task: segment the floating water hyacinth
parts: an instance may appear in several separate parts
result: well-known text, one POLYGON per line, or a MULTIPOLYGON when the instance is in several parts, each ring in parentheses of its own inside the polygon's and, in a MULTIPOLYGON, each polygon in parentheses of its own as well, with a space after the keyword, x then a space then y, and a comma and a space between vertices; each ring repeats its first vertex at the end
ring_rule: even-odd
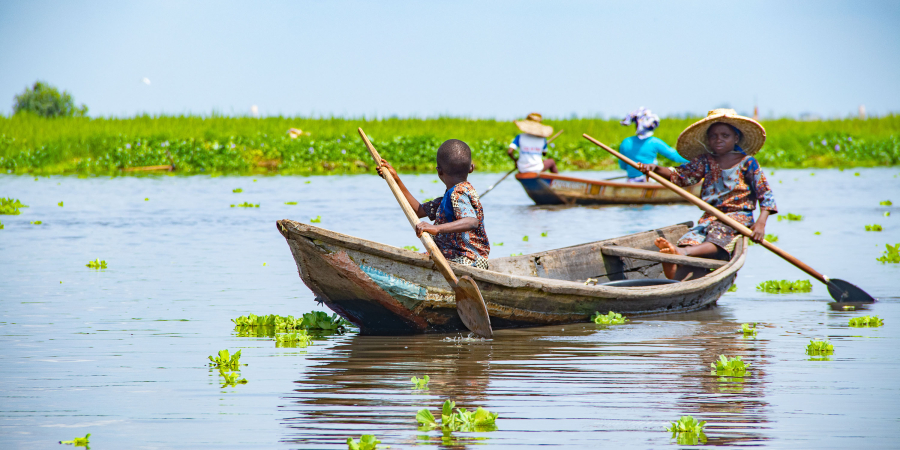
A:
POLYGON ((886 244, 885 243, 886 249, 883 255, 875 260, 884 263, 900 263, 900 243, 894 245, 886 244))
POLYGON ((357 444, 352 437, 348 437, 347 440, 348 450, 376 450, 377 446, 381 441, 377 439, 374 435, 361 435, 357 444))
POLYGON ((61 201, 56 204, 60 207, 63 207, 64 206, 64 202, 63 201, 61 201))
POLYGON ((703 428, 707 422, 705 421, 701 422, 696 420, 691 416, 682 416, 678 421, 672 422, 670 426, 666 427, 666 431, 672 432, 672 437, 676 438, 678 445, 696 445, 708 442, 704 433, 703 428))
POLYGON ((879 201, 879 205, 884 206, 892 206, 892 201, 890 200, 885 200, 880 202, 879 201))
POLYGON ((336 314, 330 316, 326 313, 321 311, 314 311, 303 315, 303 321, 300 325, 305 329, 314 331, 331 332, 342 332, 346 330, 346 327, 353 325, 336 314))
POLYGON ((86 265, 86 267, 88 267, 92 269, 106 269, 107 267, 107 262, 104 260, 102 260, 97 259, 93 261, 89 261, 86 265))
POLYGON ((417 252, 419 251, 418 247, 417 247, 413 245, 407 245, 409 246, 405 246, 402 248, 408 250, 412 251, 417 252))
POLYGON ((427 385, 430 379, 429 375, 424 375, 421 379, 414 376, 409 380, 414 384, 414 389, 428 389, 427 385))
POLYGON ((738 288, 736 284, 732 284, 727 291, 728 292, 735 292, 739 289, 738 288))
POLYGON ((527 235, 523 236, 522 241, 529 241, 529 237, 530 236, 527 235))
POLYGON ((285 205, 296 205, 299 203, 295 201, 288 201, 290 202, 285 202, 285 205))
POLYGON ((519 253, 511 253, 510 256, 521 256, 524 254, 521 252, 519 253))
MULTIPOLYGON (((766 234, 764 238, 767 242, 773 243, 778 242, 778 238, 779 239, 777 235, 770 234, 766 234)), ((750 241, 750 245, 755 245, 757 244, 752 241, 750 241)))
POLYGON ((756 323, 751 324, 747 323, 743 323, 742 326, 741 332, 742 332, 744 336, 756 336, 757 334, 757 330, 756 323))
POLYGON ((4 229, 5 228, 3 224, 2 223, 1 221, 0 224, 0 229, 4 229))
POLYGON ((719 376, 742 377, 746 376, 749 368, 751 364, 743 362, 741 356, 730 358, 724 355, 720 355, 717 361, 710 365, 713 369, 711 373, 719 376))
POLYGON ((783 280, 768 280, 758 285, 756 289, 759 291, 763 291, 769 293, 793 293, 810 292, 812 289, 812 283, 808 280, 799 280, 795 281, 783 280))
POLYGON ((229 387, 236 387, 237 384, 247 384, 248 380, 245 378, 238 378, 240 375, 236 372, 227 372, 220 368, 219 371, 219 375, 223 377, 223 383, 222 388, 229 387))
POLYGON ((219 350, 217 357, 208 356, 208 359, 212 362, 208 365, 227 370, 237 370, 241 364, 239 362, 241 355, 241 349, 231 355, 227 349, 219 350))
POLYGON ((787 213, 783 215, 778 215, 778 216, 777 220, 780 221, 784 220, 793 221, 801 221, 803 218, 803 216, 798 214, 787 213))
POLYGON ((476 431, 480 432, 496 430, 496 426, 495 421, 498 416, 498 413, 492 413, 480 407, 473 411, 468 411, 463 408, 455 408, 455 402, 448 399, 444 403, 442 407, 440 424, 432 413, 426 409, 419 410, 416 415, 416 419, 420 425, 420 430, 428 430, 439 428, 446 432, 460 431, 467 432, 471 432, 476 431))
POLYGON ((610 311, 605 315, 596 312, 591 316, 591 320, 596 324, 605 325, 617 325, 624 324, 628 319, 624 316, 618 313, 610 311))
POLYGON ((258 316, 253 314, 232 319, 235 326, 234 330, 238 332, 238 335, 243 337, 242 334, 260 337, 265 336, 272 336, 276 333, 288 332, 302 329, 303 318, 295 318, 291 315, 285 316, 274 315, 276 314, 258 316))
POLYGON ((234 193, 242 193, 243 191, 243 189, 241 188, 236 188, 231 191, 234 193))
POLYGON ((849 327, 878 327, 883 326, 884 323, 883 320, 876 316, 870 316, 866 316, 851 318, 849 321, 849 327))
POLYGON ((813 339, 815 340, 811 340, 807 347, 806 352, 809 355, 813 356, 824 355, 828 355, 833 354, 834 350, 834 346, 828 341, 817 340, 813 339))
POLYGON ((35 225, 41 225, 42 223, 43 222, 39 220, 37 221, 31 221, 30 224, 35 225))
POLYGON ((77 437, 72 440, 68 441, 59 441, 60 444, 63 444, 83 447, 87 447, 89 444, 90 432, 83 437, 77 437))
POLYGON ((254 208, 259 208, 261 204, 254 204, 246 202, 245 202, 235 205, 236 204, 229 205, 232 207, 254 208))
POLYGON ((24 208, 29 207, 21 203, 18 199, 8 198, 0 198, 0 214, 5 215, 20 215, 20 208, 24 208))
POLYGON ((313 223, 321 223, 321 216, 318 216, 315 218, 310 219, 310 222, 313 223))
POLYGON ((541 237, 548 237, 548 232, 542 232, 541 235, 541 237))
POLYGON ((276 334, 274 338, 277 347, 306 348, 312 343, 312 339, 308 334, 307 330, 301 330, 294 333, 276 334))
POLYGON ((870 225, 865 225, 865 230, 868 231, 874 231, 878 232, 883 231, 883 227, 881 225, 877 224, 874 224, 870 225))
POLYGON ((504 244, 503 242, 499 242, 494 244, 496 246, 503 246, 504 244))

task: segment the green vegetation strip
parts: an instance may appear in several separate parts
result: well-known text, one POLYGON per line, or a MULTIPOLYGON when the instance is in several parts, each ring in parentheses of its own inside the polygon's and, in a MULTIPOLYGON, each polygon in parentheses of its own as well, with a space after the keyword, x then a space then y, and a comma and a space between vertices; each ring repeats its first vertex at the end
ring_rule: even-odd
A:
MULTIPOLYGON (((275 173, 286 174, 335 174, 372 172, 370 157, 355 131, 358 126, 365 128, 379 152, 402 172, 433 172, 436 147, 447 138, 463 139, 471 146, 478 171, 502 172, 512 168, 505 149, 518 131, 511 122, 457 118, 412 119, 270 118, 265 119, 185 116, 140 116, 126 119, 75 117, 44 118, 26 113, 0 118, 0 171, 21 174, 80 174, 114 175, 129 167, 170 165, 170 153, 179 174, 275 173), (300 128, 306 133, 294 139, 288 134, 289 128, 300 128)), ((756 156, 763 167, 777 168, 877 166, 900 165, 900 116, 892 115, 880 118, 803 121, 785 119, 762 121, 767 131, 766 147, 756 156)), ((619 169, 613 156, 579 137, 586 132, 615 147, 634 130, 620 125, 617 119, 586 119, 546 120, 549 125, 570 131, 555 141, 549 153, 563 170, 596 169, 619 169)), ((664 118, 655 135, 673 146, 680 132, 696 118, 664 118)))
POLYGON ((866 316, 851 318, 849 321, 849 327, 878 327, 883 326, 884 322, 883 320, 876 316, 870 316, 866 316))
POLYGON ((782 293, 786 294, 791 293, 795 293, 810 292, 812 289, 812 283, 808 280, 799 280, 795 281, 783 280, 768 280, 758 285, 756 289, 759 291, 770 293, 782 293))

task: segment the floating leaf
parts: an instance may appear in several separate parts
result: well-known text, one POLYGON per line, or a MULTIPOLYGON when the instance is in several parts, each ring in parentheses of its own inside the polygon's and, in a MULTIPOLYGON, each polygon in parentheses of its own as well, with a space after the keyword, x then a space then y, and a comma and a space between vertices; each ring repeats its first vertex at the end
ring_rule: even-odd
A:
POLYGON ((504 244, 503 242, 499 242, 494 244, 496 246, 503 246, 504 244))
POLYGON ((235 207, 254 208, 259 208, 261 204, 254 204, 246 202, 241 203, 236 205, 232 204, 231 207, 235 207))
POLYGON ((89 444, 89 438, 91 434, 89 433, 81 438, 77 437, 72 440, 68 441, 59 441, 60 444, 63 444, 76 446, 87 447, 89 444))
POLYGON ((92 269, 106 269, 107 267, 107 262, 104 260, 102 260, 97 259, 93 261, 89 261, 86 265, 86 267, 88 267, 92 269))
POLYGON ((241 350, 239 350, 232 355, 230 355, 229 351, 226 349, 219 351, 217 357, 208 356, 208 359, 212 362, 208 365, 220 368, 224 370, 238 370, 240 365, 239 361, 241 356, 241 350))
POLYGON ((413 245, 407 245, 409 246, 405 246, 402 248, 408 250, 412 251, 417 252, 419 251, 418 247, 417 247, 413 245))
POLYGON ((409 380, 414 384, 414 389, 428 389, 427 385, 430 379, 429 375, 424 375, 421 379, 414 376, 409 380))
POLYGON ((624 316, 618 313, 610 311, 605 315, 596 312, 592 315, 590 320, 597 324, 604 325, 617 325, 624 324, 628 319, 624 316))
POLYGON ((756 323, 751 324, 747 323, 743 323, 742 326, 741 332, 742 332, 744 336, 756 336, 757 334, 757 330, 756 323))
POLYGON ((285 202, 285 205, 296 205, 299 203, 295 201, 288 201, 290 202, 285 202))
POLYGON ((321 216, 317 216, 316 218, 310 219, 310 222, 313 223, 321 223, 321 216))
POLYGON ((31 221, 30 224, 35 225, 41 225, 42 223, 42 221, 38 221, 40 220, 36 221, 31 221))
POLYGON ((61 207, 65 206, 64 205, 64 203, 65 202, 62 201, 58 202, 58 206, 61 207))
POLYGON ((878 232, 883 231, 883 229, 881 225, 877 224, 874 224, 870 225, 865 225, 865 230, 868 231, 874 231, 878 232))
POLYGON ((523 235, 522 241, 529 241, 529 236, 525 235, 524 237, 523 235))
POLYGON ((900 263, 900 243, 895 245, 885 244, 886 249, 883 255, 875 260, 884 263, 900 263))
POLYGON ((793 221, 801 221, 803 218, 803 216, 797 214, 787 213, 783 215, 778 215, 778 216, 777 220, 780 221, 784 220, 793 221))
POLYGON ((741 356, 730 358, 724 355, 719 355, 718 360, 710 365, 713 369, 712 374, 722 376, 739 377, 743 377, 747 375, 747 371, 751 364, 743 362, 741 356))
POLYGON ((810 292, 812 289, 812 283, 808 280, 799 280, 795 281, 783 280, 769 280, 759 284, 756 288, 759 291, 763 291, 769 293, 791 293, 810 292))
POLYGON ((834 346, 828 341, 816 340, 811 340, 807 347, 806 352, 807 354, 812 356, 817 355, 828 355, 833 354, 834 350, 834 346))
POLYGON ((548 236, 548 232, 542 232, 541 235, 541 237, 546 237, 548 236))
POLYGON ((27 208, 28 206, 21 203, 18 199, 8 198, 0 198, 0 214, 5 215, 18 215, 21 213, 19 209, 22 208, 27 208))
POLYGON ((347 437, 348 450, 375 450, 377 446, 381 441, 377 439, 374 435, 361 435, 359 439, 359 443, 356 443, 352 437, 347 437))
POLYGON ((234 193, 242 193, 243 191, 243 189, 241 188, 236 188, 231 191, 234 193))
POLYGON ((666 431, 672 432, 672 437, 676 438, 678 445, 696 445, 706 443, 707 439, 704 433, 703 428, 707 422, 706 421, 700 422, 696 420, 691 416, 682 416, 678 421, 672 422, 670 426, 666 427, 666 431))
POLYGON ((883 326, 884 322, 883 320, 876 316, 870 316, 866 316, 851 318, 849 321, 849 327, 878 327, 883 326))
POLYGON ((736 284, 732 284, 727 291, 728 292, 736 292, 738 289, 736 284))
POLYGON ((890 200, 884 200, 879 203, 879 205, 884 206, 892 206, 892 201, 890 200))

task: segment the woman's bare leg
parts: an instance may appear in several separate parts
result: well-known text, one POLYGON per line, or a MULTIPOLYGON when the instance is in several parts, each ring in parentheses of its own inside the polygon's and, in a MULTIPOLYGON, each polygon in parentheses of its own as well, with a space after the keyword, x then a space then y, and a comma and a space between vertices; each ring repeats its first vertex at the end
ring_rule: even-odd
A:
MULTIPOLYGON (((708 242, 693 246, 679 247, 674 245, 664 238, 660 237, 655 240, 654 244, 659 248, 661 253, 706 258, 714 257, 718 252, 718 248, 713 244, 708 242)), ((664 276, 669 279, 673 279, 678 268, 678 264, 668 263, 662 263, 664 276)))

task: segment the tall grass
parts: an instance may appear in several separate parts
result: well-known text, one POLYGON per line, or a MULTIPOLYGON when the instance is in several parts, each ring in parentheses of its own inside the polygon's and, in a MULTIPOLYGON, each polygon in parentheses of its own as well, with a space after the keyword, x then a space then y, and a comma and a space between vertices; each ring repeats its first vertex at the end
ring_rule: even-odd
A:
MULTIPOLYGON (((114 174, 127 167, 168 164, 167 149, 174 159, 179 173, 233 173, 274 172, 288 174, 354 173, 370 170, 370 159, 356 132, 361 126, 374 141, 381 154, 403 171, 433 171, 434 153, 440 143, 449 138, 463 139, 472 147, 476 164, 481 171, 503 171, 513 167, 504 150, 518 131, 511 122, 457 118, 407 119, 300 118, 274 117, 260 119, 244 117, 142 116, 124 119, 108 118, 41 118, 29 115, 16 115, 11 117, 0 117, 0 169, 10 173, 54 174, 65 173, 92 174, 114 174), (288 128, 298 128, 310 133, 295 140, 286 135, 288 128)), ((787 119, 764 121, 768 138, 766 145, 757 157, 762 165, 769 167, 838 167, 900 165, 900 115, 865 120, 851 119, 806 122, 787 119)), ((607 153, 583 139, 580 133, 587 133, 615 147, 634 132, 631 127, 623 127, 615 120, 591 119, 546 120, 557 129, 566 129, 550 152, 564 170, 612 168, 616 163, 607 153)), ((696 118, 669 118, 664 120, 655 135, 673 145, 681 131, 696 118)))

